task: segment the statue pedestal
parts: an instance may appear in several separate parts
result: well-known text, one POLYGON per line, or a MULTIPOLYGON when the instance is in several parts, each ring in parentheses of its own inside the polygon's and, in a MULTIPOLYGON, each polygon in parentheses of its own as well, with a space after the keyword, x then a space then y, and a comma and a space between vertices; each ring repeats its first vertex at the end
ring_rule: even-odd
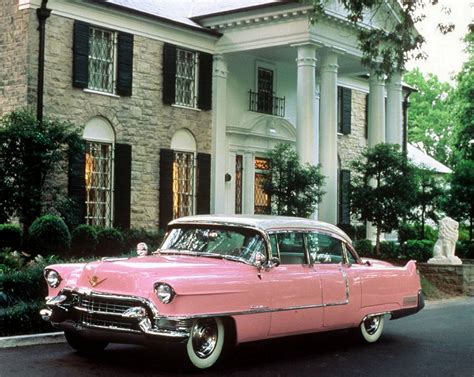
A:
POLYGON ((434 257, 429 259, 427 263, 429 264, 446 265, 462 265, 462 261, 459 257, 452 255, 454 256, 446 257, 443 256, 439 257, 434 257))

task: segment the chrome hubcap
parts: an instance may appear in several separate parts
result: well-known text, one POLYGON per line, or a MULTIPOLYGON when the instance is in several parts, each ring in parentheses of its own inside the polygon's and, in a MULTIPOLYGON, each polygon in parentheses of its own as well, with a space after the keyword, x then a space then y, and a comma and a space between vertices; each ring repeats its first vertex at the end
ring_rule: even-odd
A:
POLYGON ((380 317, 378 316, 373 316, 375 317, 371 317, 367 318, 364 322, 364 325, 365 329, 369 335, 371 335, 375 334, 379 327, 380 321, 380 317))
POLYGON ((216 346, 218 338, 218 331, 216 321, 212 320, 200 320, 194 324, 192 331, 192 343, 193 349, 196 355, 200 358, 206 358, 212 354, 216 346))

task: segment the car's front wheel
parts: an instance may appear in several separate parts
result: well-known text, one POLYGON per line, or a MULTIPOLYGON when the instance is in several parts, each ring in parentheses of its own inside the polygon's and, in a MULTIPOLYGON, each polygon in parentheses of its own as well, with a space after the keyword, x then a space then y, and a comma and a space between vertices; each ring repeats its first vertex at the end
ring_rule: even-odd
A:
POLYGON ((65 331, 65 337, 69 345, 74 349, 80 353, 87 355, 93 355, 97 354, 101 352, 105 349, 109 342, 95 340, 87 339, 83 337, 79 334, 74 332, 65 331))
POLYGON ((186 345, 186 350, 187 356, 192 365, 199 369, 205 369, 214 365, 219 359, 223 353, 227 335, 225 330, 225 326, 223 320, 219 318, 205 318, 196 320, 191 328, 190 335, 186 345))
POLYGON ((365 318, 362 322, 360 326, 360 330, 362 338, 367 342, 370 343, 376 342, 380 337, 382 333, 384 324, 384 315, 377 315, 371 316, 365 318))

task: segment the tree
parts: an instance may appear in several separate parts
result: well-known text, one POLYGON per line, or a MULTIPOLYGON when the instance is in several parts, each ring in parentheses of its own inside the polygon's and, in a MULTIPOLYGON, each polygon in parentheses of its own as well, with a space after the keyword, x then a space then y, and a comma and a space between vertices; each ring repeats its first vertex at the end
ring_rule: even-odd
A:
MULTIPOLYGON (((407 0, 395 2, 384 0, 339 0, 341 4, 347 12, 347 18, 357 29, 359 43, 362 53, 362 63, 375 71, 380 76, 385 75, 389 77, 395 72, 403 72, 407 61, 412 56, 419 59, 424 57, 421 48, 425 39, 413 29, 416 23, 424 19, 423 9, 429 6, 436 6, 439 0, 407 0), (364 20, 364 16, 386 20, 384 28, 375 28, 357 27, 360 22, 364 20), (386 3, 393 3, 388 7, 395 12, 399 21, 394 23, 392 18, 387 16, 386 3)), ((324 14, 326 4, 331 0, 299 0, 304 4, 312 5, 313 10, 310 16, 311 22, 316 22, 324 14)), ((448 22, 437 25, 441 33, 448 33, 454 29, 454 23, 448 22)), ((444 14, 449 15, 449 8, 439 7, 444 14)))
POLYGON ((389 232, 397 228, 401 220, 407 216, 411 208, 415 186, 413 168, 409 163, 398 145, 386 144, 379 144, 363 152, 363 160, 357 160, 352 163, 354 178, 351 183, 351 211, 359 220, 371 222, 376 228, 376 251, 379 255, 380 245, 380 236, 382 232, 389 232))
POLYGON ((455 167, 451 177, 450 188, 448 195, 448 198, 445 204, 445 209, 448 215, 459 221, 469 221, 469 236, 471 241, 473 237, 474 201, 474 160, 461 160, 455 167))
MULTIPOLYGON (((61 171, 61 163, 69 153, 78 153, 82 151, 83 143, 80 136, 74 130, 72 124, 56 120, 46 119, 42 122, 38 122, 32 112, 25 110, 20 110, 5 115, 0 120, 0 221, 4 222, 14 215, 18 216, 25 229, 41 214, 42 196, 44 194, 47 175, 61 171)), ((48 182, 48 190, 53 190, 54 181, 48 182)))
POLYGON ((321 201, 323 194, 322 188, 324 181, 324 177, 320 172, 319 166, 314 166, 307 164, 300 164, 297 153, 289 144, 279 144, 269 153, 270 163, 269 176, 263 187, 265 192, 271 197, 272 213, 282 215, 308 217, 316 211, 318 205, 321 201))
POLYGON ((436 75, 430 74, 424 76, 418 68, 404 75, 404 81, 408 84, 414 87, 417 91, 410 96, 410 110, 409 119, 408 138, 411 142, 416 144, 428 154, 444 164, 451 166, 451 160, 453 153, 453 136, 458 125, 457 119, 453 114, 453 102, 452 95, 454 88, 448 83, 440 82, 436 75))
POLYGON ((434 172, 426 169, 415 168, 414 171, 415 175, 414 175, 416 190, 413 196, 413 208, 412 217, 418 220, 420 224, 420 238, 425 239, 425 225, 426 219, 430 219, 436 222, 438 221, 438 216, 437 211, 441 205, 440 202, 444 191, 441 185, 440 178, 436 176, 434 172))

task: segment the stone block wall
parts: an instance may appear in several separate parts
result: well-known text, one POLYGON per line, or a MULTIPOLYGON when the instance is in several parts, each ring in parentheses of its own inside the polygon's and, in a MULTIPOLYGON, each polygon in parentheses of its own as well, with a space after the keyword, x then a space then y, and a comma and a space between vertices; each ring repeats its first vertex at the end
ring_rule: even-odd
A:
POLYGON ((434 285, 435 287, 444 292, 452 294, 467 295, 474 296, 474 264, 468 263, 464 263, 461 265, 439 265, 424 263, 418 263, 418 267, 422 275, 434 285))

